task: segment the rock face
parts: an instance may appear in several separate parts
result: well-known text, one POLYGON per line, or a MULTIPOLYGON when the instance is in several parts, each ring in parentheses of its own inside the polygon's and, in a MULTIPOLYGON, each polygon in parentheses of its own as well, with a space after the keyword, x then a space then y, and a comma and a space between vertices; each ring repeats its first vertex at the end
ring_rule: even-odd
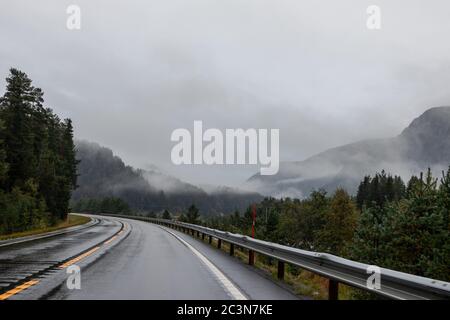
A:
POLYGON ((247 182, 247 187, 266 195, 300 197, 305 197, 314 189, 322 188, 330 192, 334 191, 338 187, 343 187, 353 194, 364 175, 373 174, 382 170, 400 175, 406 179, 410 176, 431 167, 433 171, 438 172, 450 165, 450 107, 437 107, 429 109, 411 123, 399 136, 387 139, 366 140, 327 150, 303 161, 295 162, 283 162, 277 175, 269 176, 254 175, 247 182))
POLYGON ((450 107, 436 107, 428 110, 419 117, 414 120, 402 133, 400 137, 407 149, 405 156, 413 160, 422 166, 437 164, 446 164, 450 163, 450 107))
POLYGON ((217 188, 212 192, 207 192, 201 188, 185 182, 164 173, 154 167, 150 170, 136 169, 126 165, 120 158, 114 155, 112 150, 87 141, 76 141, 77 159, 82 160, 78 166, 78 188, 72 193, 72 200, 76 201, 91 198, 97 199, 112 196, 120 198, 128 203, 130 207, 136 210, 146 212, 152 211, 157 212, 167 209, 173 212, 181 212, 192 204, 196 205, 203 215, 229 213, 237 209, 241 211, 245 210, 247 206, 254 202, 262 200, 262 196, 253 192, 245 192, 238 190, 226 188, 217 188))

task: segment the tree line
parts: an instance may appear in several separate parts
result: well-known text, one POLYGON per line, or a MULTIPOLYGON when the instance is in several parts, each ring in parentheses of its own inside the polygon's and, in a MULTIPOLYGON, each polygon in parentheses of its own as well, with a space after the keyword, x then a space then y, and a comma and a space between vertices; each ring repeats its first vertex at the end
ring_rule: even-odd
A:
POLYGON ((82 199, 78 201, 73 204, 73 209, 75 212, 90 213, 99 213, 122 214, 129 214, 133 213, 128 204, 128 203, 121 199, 116 197, 106 197, 99 199, 82 199))
POLYGON ((69 210, 69 203, 72 190, 76 188, 77 178, 76 168, 77 164, 73 135, 73 127, 70 119, 61 120, 50 108, 44 106, 43 91, 39 88, 33 86, 32 82, 24 72, 12 68, 9 75, 6 79, 6 89, 4 94, 0 99, 0 233, 11 233, 51 225, 65 219, 69 210))
MULTIPOLYGON (((434 178, 430 169, 424 174, 412 177, 406 185, 399 176, 393 176, 383 171, 372 177, 367 175, 361 182, 356 196, 352 197, 344 189, 337 189, 331 196, 322 190, 313 191, 308 198, 302 200, 289 198, 279 199, 267 198, 257 205, 256 238, 308 250, 326 252, 362 262, 422 276, 443 280, 450 281, 450 223, 449 219, 450 201, 450 169, 439 178, 434 178)), ((252 223, 251 207, 241 214, 237 211, 232 215, 207 219, 202 222, 210 227, 232 232, 250 235, 252 223)))

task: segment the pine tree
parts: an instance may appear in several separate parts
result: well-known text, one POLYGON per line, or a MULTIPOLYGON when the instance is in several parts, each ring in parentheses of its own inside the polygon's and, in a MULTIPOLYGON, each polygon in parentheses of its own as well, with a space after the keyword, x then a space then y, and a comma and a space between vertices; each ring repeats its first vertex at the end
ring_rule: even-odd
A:
POLYGON ((62 156, 64 160, 64 175, 69 178, 71 188, 74 189, 77 187, 77 166, 79 162, 76 158, 76 150, 73 138, 73 130, 72 121, 69 119, 65 119, 63 125, 62 148, 62 156))
POLYGON ((167 209, 165 210, 164 211, 162 215, 162 219, 171 220, 171 215, 167 209))
POLYGON ((6 181, 7 177, 8 165, 6 161, 6 155, 3 142, 4 128, 3 122, 0 119, 0 189, 1 191, 4 187, 4 182, 6 181))
POLYGON ((241 217, 239 211, 237 210, 235 210, 230 220, 231 220, 230 224, 236 229, 238 229, 242 227, 241 217))
POLYGON ((32 86, 31 81, 26 74, 16 69, 10 69, 11 76, 6 79, 7 83, 5 95, 0 99, 1 115, 5 127, 3 141, 5 146, 7 163, 9 164, 9 179, 6 187, 9 192, 16 186, 20 187, 24 185, 28 179, 35 177, 37 160, 34 153, 35 149, 33 127, 34 126, 33 115, 42 108, 43 94, 41 90, 32 86))
POLYGON ((355 229, 357 222, 357 217, 356 208, 351 198, 345 190, 341 189, 337 189, 331 200, 329 211, 326 214, 326 222, 323 229, 321 230, 319 234, 321 246, 324 250, 337 255, 345 255, 347 246, 353 238, 355 229))
POLYGON ((197 224, 199 221, 199 211, 195 205, 193 203, 188 209, 186 216, 187 222, 193 224, 197 224))
POLYGON ((360 184, 358 188, 356 199, 357 205, 359 209, 362 209, 364 205, 367 201, 369 197, 369 192, 370 188, 371 178, 370 176, 365 176, 363 180, 360 184))
POLYGON ((2 195, 0 200, 5 208, 2 224, 10 226, 2 230, 23 230, 31 228, 36 224, 54 223, 67 217, 71 192, 76 187, 76 165, 72 123, 69 119, 63 122, 51 110, 43 107, 43 94, 42 90, 33 86, 31 81, 26 74, 16 69, 11 69, 7 80, 6 93, 0 99, 0 186, 2 195), (15 200, 15 205, 9 204, 15 200), (18 210, 24 210, 21 214, 18 210), (26 212, 30 213, 24 216, 26 212))
POLYGON ((392 210, 396 210, 396 207, 393 208, 389 207, 370 207, 368 208, 363 208, 358 221, 353 242, 351 246, 352 249, 350 253, 351 258, 357 261, 372 264, 385 266, 384 261, 386 256, 385 245, 385 241, 389 238, 386 221, 387 211, 392 210))
POLYGON ((401 178, 402 177, 389 175, 384 170, 380 173, 378 173, 372 178, 369 176, 365 176, 358 188, 356 199, 357 207, 361 210, 365 207, 381 207, 390 202, 399 200, 405 197, 405 186, 401 178))

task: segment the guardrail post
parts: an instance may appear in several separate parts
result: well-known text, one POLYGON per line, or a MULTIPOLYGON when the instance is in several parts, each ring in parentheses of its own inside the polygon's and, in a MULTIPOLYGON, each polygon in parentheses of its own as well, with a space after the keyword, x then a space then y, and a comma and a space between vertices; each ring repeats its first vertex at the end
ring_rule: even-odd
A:
POLYGON ((218 239, 218 244, 217 245, 218 249, 220 249, 222 244, 222 240, 220 239, 218 239))
POLYGON ((212 236, 209 236, 209 244, 213 243, 212 242, 212 236))
POLYGON ((331 300, 338 300, 338 296, 339 284, 340 283, 335 280, 329 279, 328 292, 328 299, 331 300))
POLYGON ((192 229, 191 232, 192 230, 192 236, 196 235, 195 234, 195 230, 192 229))
POLYGON ((278 261, 278 269, 277 276, 279 280, 283 280, 284 279, 285 269, 285 263, 282 261, 278 261))
POLYGON ((235 247, 233 243, 230 243, 230 253, 229 251, 230 256, 233 256, 234 254, 234 249, 235 247))
POLYGON ((252 266, 254 265, 254 259, 255 261, 254 257, 255 258, 254 252, 253 250, 249 250, 249 257, 248 264, 252 266))
POLYGON ((203 232, 202 234, 202 240, 206 239, 205 238, 205 234, 203 232))
POLYGON ((200 237, 200 233, 201 232, 197 231, 197 237, 200 237))

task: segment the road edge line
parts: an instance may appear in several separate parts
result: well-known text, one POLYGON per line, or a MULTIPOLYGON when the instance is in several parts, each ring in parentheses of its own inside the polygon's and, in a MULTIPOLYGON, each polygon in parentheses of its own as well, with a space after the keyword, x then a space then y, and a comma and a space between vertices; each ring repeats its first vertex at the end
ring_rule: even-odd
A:
POLYGON ((209 270, 217 279, 228 294, 235 300, 248 300, 248 297, 242 293, 224 273, 217 267, 205 256, 190 244, 180 237, 174 233, 167 229, 160 226, 160 228, 164 230, 173 236, 194 253, 200 260, 209 270))

